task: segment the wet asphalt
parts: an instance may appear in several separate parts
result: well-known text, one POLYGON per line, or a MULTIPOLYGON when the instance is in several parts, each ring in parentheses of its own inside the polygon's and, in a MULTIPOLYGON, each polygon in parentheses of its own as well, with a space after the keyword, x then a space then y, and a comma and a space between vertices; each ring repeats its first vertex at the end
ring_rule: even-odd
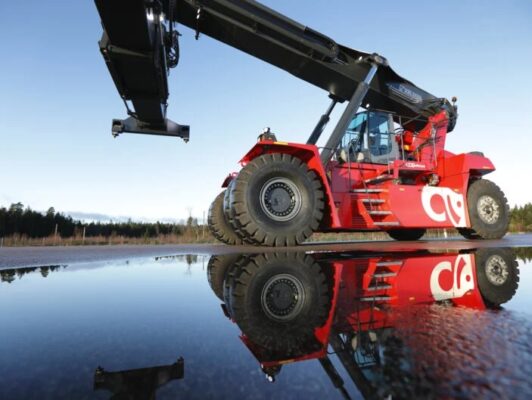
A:
MULTIPOLYGON (((145 257, 166 256, 188 254, 210 255, 219 254, 255 253, 274 252, 280 250, 275 248, 252 246, 229 246, 221 244, 185 244, 181 245, 123 245, 101 246, 68 246, 46 247, 0 247, 0 269, 31 266, 63 265, 84 262, 115 260, 126 260, 145 257)), ((464 240, 458 238, 422 240, 414 242, 376 241, 330 242, 316 242, 306 243, 300 246, 283 248, 283 251, 302 251, 306 252, 325 251, 375 252, 384 251, 397 251, 470 249, 490 247, 532 247, 532 234, 511 234, 500 240, 474 241, 464 240)))

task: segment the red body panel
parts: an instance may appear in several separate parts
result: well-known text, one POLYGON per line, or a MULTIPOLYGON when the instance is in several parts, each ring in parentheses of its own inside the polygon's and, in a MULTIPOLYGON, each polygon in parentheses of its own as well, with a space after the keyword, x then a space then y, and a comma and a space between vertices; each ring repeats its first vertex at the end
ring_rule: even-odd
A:
MULTIPOLYGON (((414 136, 411 132, 405 131, 401 144, 406 160, 391 160, 388 164, 354 163, 342 163, 332 160, 324 167, 321 162, 318 148, 313 145, 270 141, 266 140, 258 142, 240 161, 242 167, 259 155, 271 153, 285 153, 299 158, 318 175, 321 180, 327 198, 325 216, 320 227, 320 231, 365 231, 404 228, 441 228, 470 227, 467 203, 467 191, 470 179, 477 179, 495 169, 490 160, 478 154, 454 154, 444 150, 445 139, 447 134, 447 117, 444 111, 429 118, 428 124, 414 136), (429 185, 432 177, 437 177, 438 183, 429 185)), ((224 188, 238 174, 231 174, 223 183, 224 188)))

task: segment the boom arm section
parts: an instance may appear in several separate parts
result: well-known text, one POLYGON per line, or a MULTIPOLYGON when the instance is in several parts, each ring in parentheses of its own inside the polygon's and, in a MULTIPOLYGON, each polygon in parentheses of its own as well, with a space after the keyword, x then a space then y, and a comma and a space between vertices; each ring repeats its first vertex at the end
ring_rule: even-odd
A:
MULTIPOLYGON (((338 44, 332 39, 301 24, 255 1, 247 0, 96 0, 104 28, 104 34, 100 46, 119 92, 125 100, 132 99, 135 111, 132 115, 137 123, 164 126, 168 88, 167 80, 168 64, 168 54, 177 47, 177 35, 172 32, 171 23, 178 22, 194 30, 197 36, 205 34, 287 71, 295 76, 327 91, 334 100, 343 101, 351 99, 359 84, 364 81, 371 68, 371 54, 352 49, 338 44), (111 52, 113 46, 117 46, 119 51, 111 52), (169 30, 162 21, 168 21, 169 30)), ((448 100, 435 97, 397 74, 386 64, 379 68, 363 101, 364 105, 393 112, 410 122, 409 129, 418 129, 426 124, 427 118, 443 110, 447 111, 449 118, 449 131, 453 129, 456 119, 456 110, 448 100)))
POLYGON ((177 64, 178 53, 176 53, 177 34, 167 31, 162 18, 162 6, 157 2, 149 2, 142 0, 95 0, 101 18, 104 31, 99 43, 101 52, 119 93, 125 103, 130 117, 125 120, 113 120, 112 131, 115 136, 123 132, 161 135, 182 137, 187 142, 189 138, 189 127, 177 124, 166 118, 167 100, 169 95, 167 78, 169 67, 177 64))

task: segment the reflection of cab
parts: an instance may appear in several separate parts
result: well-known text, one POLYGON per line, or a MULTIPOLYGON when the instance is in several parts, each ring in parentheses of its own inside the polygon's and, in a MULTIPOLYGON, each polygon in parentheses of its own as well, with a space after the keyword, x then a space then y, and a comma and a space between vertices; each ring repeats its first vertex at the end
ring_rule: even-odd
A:
MULTIPOLYGON (((395 378, 400 380, 413 371, 410 360, 388 358, 399 350, 398 357, 405 357, 404 344, 393 333, 406 322, 408 313, 417 313, 412 306, 437 304, 458 306, 481 310, 491 307, 498 307, 512 298, 518 286, 518 269, 513 251, 506 249, 482 249, 472 252, 430 254, 426 253, 403 253, 364 257, 357 255, 325 253, 308 255, 299 253, 273 253, 250 256, 213 256, 208 265, 209 282, 214 291, 223 301, 224 312, 238 325, 242 332, 241 339, 257 359, 269 380, 273 382, 284 364, 317 358, 335 386, 345 397, 349 398, 340 375, 329 358, 331 351, 335 354, 364 397, 398 397, 396 382, 382 378, 391 370, 387 363, 395 364, 395 378), (387 361, 383 357, 383 347, 390 346, 387 361)), ((415 307, 421 311, 429 307, 415 307)))

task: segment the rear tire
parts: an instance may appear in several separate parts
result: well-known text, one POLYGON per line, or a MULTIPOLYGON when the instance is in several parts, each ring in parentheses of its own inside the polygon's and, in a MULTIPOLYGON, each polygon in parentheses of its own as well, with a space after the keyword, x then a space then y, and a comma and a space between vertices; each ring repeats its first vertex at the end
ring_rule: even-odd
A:
POLYGON ((258 244, 270 246, 290 246, 301 243, 306 239, 318 228, 323 215, 324 201, 324 195, 320 179, 298 158, 285 154, 276 153, 259 156, 246 165, 240 172, 236 179, 232 192, 234 219, 246 237, 258 244))
POLYGON ((234 178, 229 184, 226 190, 224 195, 223 206, 225 217, 228 222, 231 226, 234 232, 241 238, 244 243, 249 244, 255 245, 257 244, 252 238, 248 237, 246 232, 242 230, 238 222, 235 218, 235 212, 232 206, 234 202, 233 195, 233 189, 235 182, 234 178))
POLYGON ((224 192, 221 192, 215 199, 209 208, 208 217, 208 227, 215 238, 229 245, 239 245, 243 243, 242 239, 237 234, 227 220, 224 214, 223 209, 224 192))
POLYGON ((475 231, 469 228, 457 228, 457 230, 461 236, 462 235, 465 238, 469 240, 476 240, 481 239, 475 232, 475 231))
POLYGON ((492 307, 497 307, 509 301, 515 294, 518 288, 519 276, 518 264, 515 255, 511 249, 481 249, 476 252, 476 266, 477 282, 479 290, 486 305, 492 307))
POLYGON ((426 229, 398 229, 388 230, 387 232, 390 237, 398 241, 413 241, 418 240, 426 233, 426 229))
POLYGON ((499 187, 491 181, 483 179, 479 179, 471 183, 468 188, 467 197, 469 215, 471 227, 463 237, 477 239, 500 239, 507 233, 509 222, 509 208, 506 197, 499 187))

